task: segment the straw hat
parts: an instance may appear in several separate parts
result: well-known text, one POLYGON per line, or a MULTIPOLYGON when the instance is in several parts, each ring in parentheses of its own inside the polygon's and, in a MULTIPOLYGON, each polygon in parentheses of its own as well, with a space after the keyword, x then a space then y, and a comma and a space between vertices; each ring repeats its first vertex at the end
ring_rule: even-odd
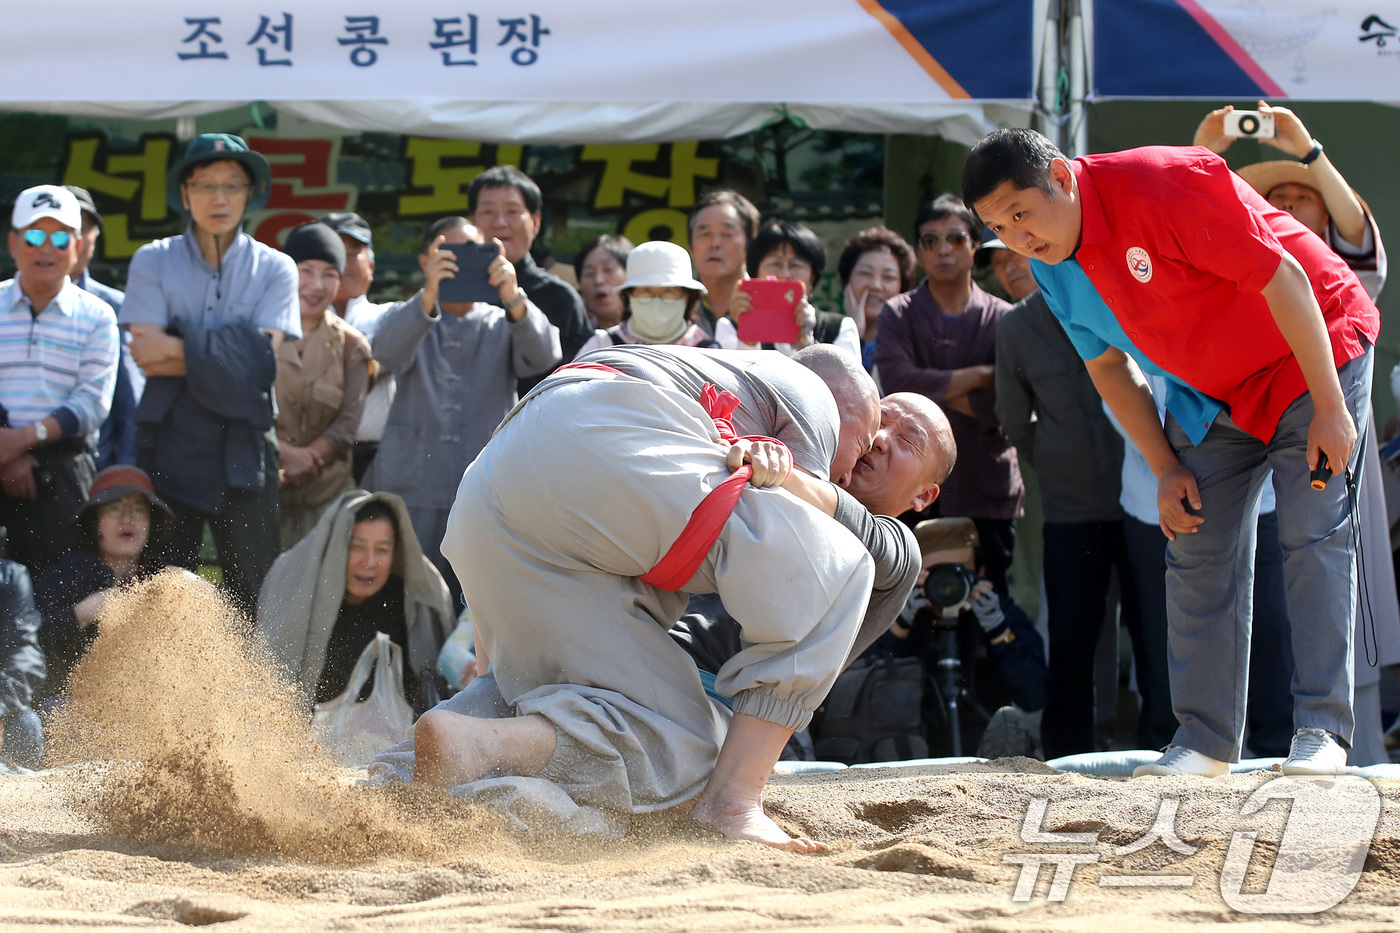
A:
MULTIPOLYGON (((1294 160, 1275 160, 1244 166, 1235 171, 1263 197, 1267 199, 1269 192, 1280 184, 1291 183, 1318 190, 1318 186, 1308 167, 1294 160)), ((1361 204, 1367 215, 1372 215, 1369 206, 1353 188, 1353 193, 1361 204)))
POLYGON ((627 279, 617 288, 618 292, 637 287, 680 287, 706 294, 707 288, 692 276, 690 255, 685 249, 676 244, 666 241, 650 241, 635 247, 628 256, 626 264, 627 279))

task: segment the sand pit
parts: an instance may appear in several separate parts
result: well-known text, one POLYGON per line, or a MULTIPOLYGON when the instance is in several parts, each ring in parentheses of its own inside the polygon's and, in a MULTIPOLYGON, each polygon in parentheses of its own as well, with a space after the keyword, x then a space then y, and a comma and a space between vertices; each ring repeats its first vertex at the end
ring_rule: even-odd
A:
MULTIPOLYGON (((1239 913, 1222 897, 1220 878, 1233 832, 1258 831, 1243 889, 1260 897, 1290 846, 1288 800, 1276 800, 1249 816, 1240 812, 1251 795, 1281 779, 1262 773, 1208 779, 1107 780, 1055 772, 1024 758, 953 768, 878 769, 775 777, 765 799, 778 821, 833 845, 826 856, 796 856, 722 839, 675 815, 638 820, 622 842, 518 839, 480 810, 442 795, 375 791, 353 786, 357 773, 336 768, 306 743, 296 700, 238 636, 238 624, 195 582, 166 576, 116 604, 90 657, 74 676, 71 717, 60 724, 59 761, 97 754, 110 764, 70 764, 27 777, 0 776, 0 926, 13 927, 286 929, 707 930, 946 928, 984 931, 1164 929, 1224 921, 1278 931, 1305 921, 1350 930, 1400 929, 1400 784, 1381 783, 1379 824, 1359 878, 1344 901, 1322 913, 1299 916, 1239 913), (1030 900, 1014 899, 1026 853, 1052 853, 1078 862, 1063 900, 1052 900, 1051 867, 1042 868, 1030 900), (1176 851, 1160 842, 1126 853, 1163 812, 1163 800, 1176 800, 1176 851), (1167 875, 1190 879, 1190 887, 1109 887, 1115 877, 1167 875), (1025 841, 1027 808, 1044 808, 1029 832, 1084 834, 1080 841, 1025 841)), ((1304 854, 1321 881, 1341 875, 1321 840, 1304 854)), ((1342 805, 1322 823, 1341 829, 1355 810, 1342 805)))

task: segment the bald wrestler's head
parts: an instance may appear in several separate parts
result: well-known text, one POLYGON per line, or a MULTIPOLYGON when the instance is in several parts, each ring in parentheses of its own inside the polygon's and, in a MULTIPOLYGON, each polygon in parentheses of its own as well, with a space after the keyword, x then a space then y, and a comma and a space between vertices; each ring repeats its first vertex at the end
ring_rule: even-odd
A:
POLYGON ((934 502, 956 459, 956 447, 948 420, 938 405, 923 395, 912 393, 892 393, 880 401, 880 426, 871 449, 857 463, 844 487, 873 514, 896 516, 910 509, 921 510, 934 502))
POLYGON ((859 458, 869 450, 880 424, 880 411, 878 391, 872 379, 850 353, 827 344, 817 344, 798 351, 792 358, 816 373, 828 387, 835 399, 841 419, 837 449, 831 465, 830 476, 832 480, 844 484, 859 458))

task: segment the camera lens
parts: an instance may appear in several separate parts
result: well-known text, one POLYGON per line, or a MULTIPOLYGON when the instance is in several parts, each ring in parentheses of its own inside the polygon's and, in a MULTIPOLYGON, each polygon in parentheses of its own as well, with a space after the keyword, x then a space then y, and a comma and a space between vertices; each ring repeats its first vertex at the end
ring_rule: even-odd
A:
POLYGON ((932 567, 924 585, 925 596, 932 605, 945 609, 960 605, 969 597, 974 581, 964 567, 953 564, 946 564, 932 567))
POLYGON ((1260 123, 1257 117, 1251 115, 1241 116, 1239 123, 1239 128, 1242 134, 1247 135, 1253 135, 1257 134, 1260 128, 1260 123))

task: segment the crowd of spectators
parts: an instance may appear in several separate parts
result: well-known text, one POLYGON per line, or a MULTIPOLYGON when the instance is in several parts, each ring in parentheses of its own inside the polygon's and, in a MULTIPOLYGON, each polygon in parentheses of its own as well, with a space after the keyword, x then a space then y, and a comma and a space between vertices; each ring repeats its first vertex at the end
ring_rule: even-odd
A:
MULTIPOLYGON (((841 307, 815 307, 828 250, 813 229, 780 218, 768 221, 737 191, 705 193, 689 216, 688 247, 600 235, 575 253, 577 289, 534 261, 544 202, 536 182, 510 165, 483 171, 469 187, 467 215, 437 218, 422 232, 422 287, 406 301, 369 302, 376 267, 371 227, 355 213, 334 213, 290 231, 280 251, 252 239, 241 223, 269 199, 271 168, 236 135, 200 135, 169 171, 167 200, 189 220, 186 232, 143 246, 132 259, 126 294, 95 281, 88 270, 103 220, 87 191, 44 184, 19 194, 8 240, 18 273, 0 288, 0 522, 8 531, 8 560, 0 561, 0 758, 33 766, 43 750, 37 710, 62 702, 62 684, 94 636, 104 602, 117 587, 167 566, 198 571, 210 537, 220 585, 315 702, 335 699, 377 631, 404 647, 407 698, 421 713, 443 692, 436 660, 462 609, 460 584, 439 550, 460 478, 514 404, 554 368, 592 350, 635 344, 794 352, 827 343, 860 362, 887 395, 876 453, 897 462, 920 396, 946 413, 957 455, 938 492, 899 489, 890 503, 856 475, 842 478, 862 505, 913 527, 933 517, 972 520, 963 562, 985 583, 962 609, 974 633, 970 662, 1015 656, 1020 672, 986 693, 1044 711, 1040 740, 1046 757, 1096 749, 1095 662, 1114 575, 1132 640, 1141 747, 1164 747, 1176 729, 1167 674, 1166 540, 1157 527, 1156 482, 1103 404, 1079 354, 1041 295, 1027 259, 1002 245, 959 198, 945 194, 919 205, 910 240, 881 225, 857 232, 835 255, 841 307), (1021 463, 1035 468, 1042 500, 1046 665, 1032 623, 1010 598, 1009 573, 1025 501, 1021 463), (755 307, 748 279, 793 282, 795 341, 745 343, 738 325, 755 307), (476 250, 486 250, 484 297, 453 301, 444 290, 476 250)), ((1250 673, 1251 747, 1262 754, 1287 751, 1290 660, 1276 523, 1262 507, 1254 603, 1258 629, 1274 633, 1250 673)), ((1295 214, 1380 289, 1386 259, 1373 218, 1338 175, 1315 186, 1291 167, 1247 175, 1269 201, 1295 214)), ((860 648, 936 663, 934 637, 896 608, 860 648)), ((1203 123, 1198 143, 1222 149, 1218 111, 1203 123)))

